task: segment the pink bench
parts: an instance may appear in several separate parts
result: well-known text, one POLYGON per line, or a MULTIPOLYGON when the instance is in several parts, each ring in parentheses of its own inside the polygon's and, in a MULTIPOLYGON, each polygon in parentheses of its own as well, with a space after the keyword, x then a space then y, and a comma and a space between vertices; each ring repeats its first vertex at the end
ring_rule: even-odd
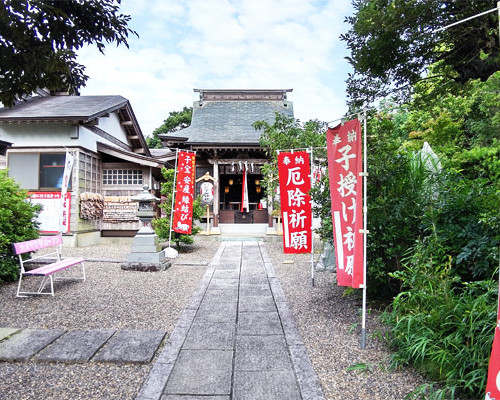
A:
POLYGON ((73 279, 77 279, 85 281, 85 270, 84 263, 85 259, 80 257, 61 258, 61 253, 62 237, 60 234, 55 236, 48 236, 37 239, 13 244, 14 252, 19 256, 20 264, 20 274, 17 292, 17 297, 25 297, 30 294, 49 294, 54 296, 54 280, 73 279), (22 279, 27 276, 31 276, 42 277, 41 282, 36 292, 21 292, 21 287, 22 279), (56 255, 56 261, 46 265, 27 271, 24 264, 40 258, 45 258, 52 255, 56 255), (68 268, 80 264, 83 275, 75 277, 53 277, 54 274, 68 268), (22 254, 48 248, 53 248, 54 251, 41 255, 35 256, 29 259, 23 260, 22 254), (50 292, 44 290, 48 282, 50 282, 50 292))

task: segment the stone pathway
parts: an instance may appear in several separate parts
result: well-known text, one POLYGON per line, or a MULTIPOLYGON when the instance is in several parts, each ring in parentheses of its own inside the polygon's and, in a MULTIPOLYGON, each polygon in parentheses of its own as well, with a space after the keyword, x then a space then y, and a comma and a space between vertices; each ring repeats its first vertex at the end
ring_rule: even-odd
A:
POLYGON ((136 400, 274 400, 324 399, 322 392, 269 257, 262 242, 238 242, 223 242, 207 270, 189 305, 184 311, 137 396, 136 400))
POLYGON ((81 363, 90 361, 101 362, 130 363, 150 363, 167 332, 163 330, 146 331, 142 330, 127 330, 119 331, 104 329, 67 331, 60 329, 25 329, 1 328, 0 333, 0 361, 15 362, 35 361, 48 362, 81 363))

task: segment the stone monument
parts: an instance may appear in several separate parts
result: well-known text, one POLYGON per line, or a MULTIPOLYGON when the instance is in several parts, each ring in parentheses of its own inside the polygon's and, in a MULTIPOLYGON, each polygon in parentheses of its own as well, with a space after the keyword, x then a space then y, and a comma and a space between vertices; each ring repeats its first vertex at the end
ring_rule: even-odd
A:
POLYGON ((124 270, 147 271, 163 271, 171 265, 171 261, 167 260, 159 242, 159 239, 151 225, 151 221, 155 216, 155 212, 153 208, 153 203, 161 200, 148 192, 148 185, 144 185, 142 193, 130 199, 138 203, 138 208, 137 215, 141 222, 141 227, 134 238, 131 251, 127 256, 127 261, 120 266, 124 270))

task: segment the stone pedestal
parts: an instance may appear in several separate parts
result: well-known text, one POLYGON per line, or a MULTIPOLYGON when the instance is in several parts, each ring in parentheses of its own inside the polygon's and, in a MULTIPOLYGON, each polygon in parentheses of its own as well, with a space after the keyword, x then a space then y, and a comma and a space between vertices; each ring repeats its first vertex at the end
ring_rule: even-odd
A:
POLYGON ((165 255, 160 246, 157 235, 153 233, 154 234, 139 234, 134 237, 131 251, 127 256, 127 262, 121 265, 121 268, 125 270, 146 271, 162 271, 171 266, 172 261, 165 258, 165 255))

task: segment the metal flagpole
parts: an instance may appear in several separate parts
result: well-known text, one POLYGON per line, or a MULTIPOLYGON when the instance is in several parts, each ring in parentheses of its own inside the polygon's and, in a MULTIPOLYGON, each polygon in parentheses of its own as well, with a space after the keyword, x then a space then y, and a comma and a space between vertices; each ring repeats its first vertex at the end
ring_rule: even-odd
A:
POLYGON ((171 213, 170 220, 169 241, 168 247, 171 247, 172 227, 174 206, 176 191, 176 185, 177 171, 178 157, 179 149, 176 149, 176 155, 174 171, 173 191, 172 192, 171 213))
POLYGON ((363 112, 363 126, 364 130, 363 145, 363 186, 363 249, 364 247, 363 256, 363 287, 362 310, 362 319, 361 342, 360 348, 365 350, 366 342, 366 305, 367 283, 367 279, 366 275, 367 271, 367 237, 368 233, 367 226, 367 215, 368 211, 367 204, 367 179, 368 175, 367 164, 367 124, 366 107, 363 112))
MULTIPOLYGON (((311 284, 313 288, 315 286, 314 275, 314 232, 313 228, 312 207, 312 196, 310 200, 311 206, 311 284)), ((313 149, 311 146, 310 151, 310 174, 311 190, 313 187, 313 149)))

